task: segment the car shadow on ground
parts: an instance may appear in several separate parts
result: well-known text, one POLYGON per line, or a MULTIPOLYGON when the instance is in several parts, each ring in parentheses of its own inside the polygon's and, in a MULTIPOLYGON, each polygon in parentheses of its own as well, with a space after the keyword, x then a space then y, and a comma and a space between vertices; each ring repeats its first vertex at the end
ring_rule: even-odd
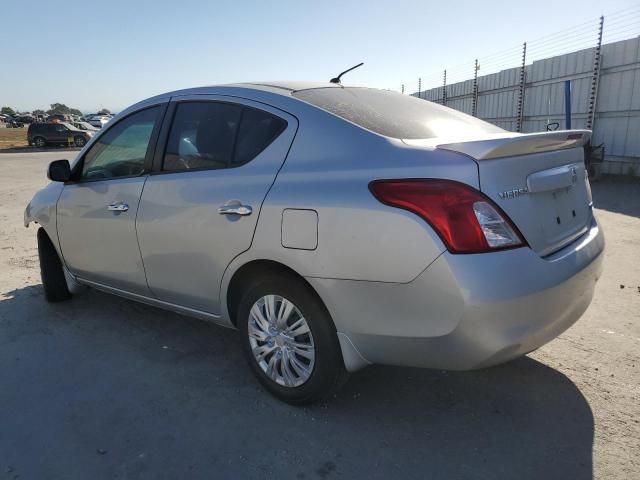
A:
POLYGON ((603 180, 592 183, 592 193, 594 204, 596 208, 635 217, 640 217, 640 179, 634 179, 623 177, 605 177, 603 180))
POLYGON ((306 479, 346 478, 513 479, 592 478, 593 415, 585 397, 565 375, 532 359, 523 358, 502 366, 475 372, 453 372, 374 366, 352 375, 345 387, 330 401, 309 407, 290 407, 271 398, 257 384, 243 361, 236 332, 94 291, 85 292, 69 302, 51 305, 44 301, 40 284, 0 294, 0 448, 0 471, 10 471, 21 478, 283 478, 306 479))

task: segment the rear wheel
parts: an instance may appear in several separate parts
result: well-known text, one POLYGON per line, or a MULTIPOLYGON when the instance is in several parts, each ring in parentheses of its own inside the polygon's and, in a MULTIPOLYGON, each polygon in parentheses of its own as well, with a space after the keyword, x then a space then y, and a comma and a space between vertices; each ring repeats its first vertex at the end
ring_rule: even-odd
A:
POLYGON ((40 263, 41 277, 45 293, 46 300, 49 302, 60 302, 71 298, 71 293, 69 292, 61 261, 54 246, 43 228, 39 228, 37 237, 38 239, 38 250, 40 263))
POLYGON ((245 355, 253 372, 264 387, 277 398, 291 404, 308 404, 330 396, 340 387, 347 377, 334 325, 330 316, 323 304, 310 288, 293 276, 276 274, 270 274, 257 278, 246 290, 239 304, 237 322, 245 355))
POLYGON ((74 144, 78 147, 82 148, 86 144, 86 140, 83 136, 79 136, 79 135, 74 137, 74 144))
POLYGON ((44 138, 37 136, 39 137, 35 137, 33 141, 34 145, 39 148, 42 148, 46 146, 46 142, 44 138))

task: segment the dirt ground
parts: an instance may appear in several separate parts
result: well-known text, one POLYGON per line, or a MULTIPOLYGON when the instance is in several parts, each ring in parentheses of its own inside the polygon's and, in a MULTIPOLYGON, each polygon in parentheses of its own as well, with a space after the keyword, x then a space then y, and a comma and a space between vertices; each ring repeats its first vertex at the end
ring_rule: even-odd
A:
MULTIPOLYGON (((0 128, 0 153, 11 153, 34 152, 55 151, 59 151, 62 149, 69 150, 68 146, 49 145, 41 149, 35 147, 29 146, 27 136, 27 126, 20 128, 0 128)), ((72 147, 71 150, 77 151, 79 148, 72 147)))
POLYGON ((21 147, 28 147, 27 134, 27 128, 25 127, 23 128, 0 128, 0 151, 2 150, 13 149, 21 147))
POLYGON ((49 160, 65 157, 59 153, 0 154, 0 479, 68 479, 283 478, 306 479, 348 478, 621 479, 640 478, 640 185, 602 181, 593 185, 596 212, 608 239, 604 269, 592 306, 576 324, 557 339, 524 358, 487 370, 460 373, 374 366, 353 375, 342 391, 330 403, 298 409, 275 401, 261 390, 242 361, 235 332, 91 290, 63 304, 49 305, 44 301, 40 283, 34 228, 23 228, 23 209, 34 192, 46 183, 44 170, 49 160))

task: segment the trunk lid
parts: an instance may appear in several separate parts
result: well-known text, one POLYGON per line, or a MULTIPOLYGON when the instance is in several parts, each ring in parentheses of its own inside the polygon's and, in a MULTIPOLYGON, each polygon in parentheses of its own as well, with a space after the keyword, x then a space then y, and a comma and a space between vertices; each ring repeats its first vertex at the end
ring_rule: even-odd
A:
POLYGON ((572 130, 526 134, 507 133, 480 140, 459 141, 437 144, 437 148, 460 152, 473 158, 478 165, 480 190, 501 207, 518 228, 532 249, 541 256, 549 255, 567 245, 587 231, 592 219, 591 193, 584 166, 584 145, 589 141, 591 132, 586 130, 572 130))

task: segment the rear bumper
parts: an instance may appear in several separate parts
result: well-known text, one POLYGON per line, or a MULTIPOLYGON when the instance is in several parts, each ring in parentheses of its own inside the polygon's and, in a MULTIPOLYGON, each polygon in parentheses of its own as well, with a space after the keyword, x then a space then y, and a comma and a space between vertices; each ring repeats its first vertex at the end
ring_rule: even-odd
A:
POLYGON ((596 282, 601 274, 604 245, 603 233, 594 219, 588 232, 571 244, 549 257, 541 258, 529 248, 524 248, 487 254, 463 255, 443 254, 412 282, 405 284, 318 279, 308 279, 326 303, 338 330, 347 368, 353 370, 370 363, 462 370, 480 368, 504 362, 532 351, 550 341, 572 325, 584 312, 591 302, 596 282))

